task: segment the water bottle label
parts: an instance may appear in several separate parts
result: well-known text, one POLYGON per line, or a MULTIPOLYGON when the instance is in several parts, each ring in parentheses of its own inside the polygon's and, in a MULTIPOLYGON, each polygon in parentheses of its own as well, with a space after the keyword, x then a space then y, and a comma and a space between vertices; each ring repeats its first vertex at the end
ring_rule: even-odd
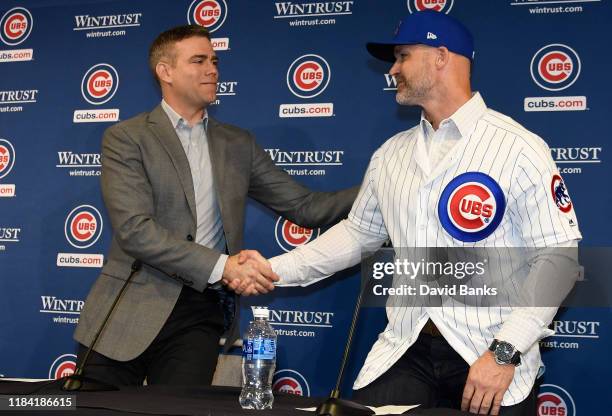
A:
POLYGON ((273 339, 259 338, 253 339, 246 339, 243 343, 243 353, 244 357, 248 360, 254 359, 273 360, 276 356, 276 343, 273 339))

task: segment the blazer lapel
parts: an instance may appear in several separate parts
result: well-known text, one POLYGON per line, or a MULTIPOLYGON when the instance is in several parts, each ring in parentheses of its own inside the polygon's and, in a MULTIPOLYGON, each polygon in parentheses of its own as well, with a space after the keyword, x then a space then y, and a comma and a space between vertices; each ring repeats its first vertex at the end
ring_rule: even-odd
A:
POLYGON ((187 199, 190 210, 194 219, 196 219, 196 212, 195 195, 193 181, 189 164, 187 157, 176 133, 161 105, 158 105, 149 115, 149 126, 158 140, 169 155, 173 163, 187 199))
MULTIPOLYGON (((218 122, 209 116, 207 134, 209 152, 213 175, 213 181, 218 202, 222 217, 224 213, 224 202, 222 196, 227 192, 224 191, 224 180, 227 174, 224 170, 225 166, 226 150, 227 140, 218 122)), ((224 227, 226 223, 224 220, 224 227)))

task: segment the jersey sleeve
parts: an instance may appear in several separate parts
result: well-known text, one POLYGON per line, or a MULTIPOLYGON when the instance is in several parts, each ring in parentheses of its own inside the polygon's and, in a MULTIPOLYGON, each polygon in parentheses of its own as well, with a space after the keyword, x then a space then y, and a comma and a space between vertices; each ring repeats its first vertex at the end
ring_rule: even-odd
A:
POLYGON ((364 176, 364 179, 358 195, 349 214, 348 219, 356 228, 368 234, 387 238, 388 234, 384 222, 379 203, 376 186, 376 179, 379 173, 378 169, 383 157, 380 149, 374 153, 364 176))
POLYGON ((549 147, 537 137, 538 142, 527 143, 520 155, 518 162, 513 173, 513 182, 509 197, 508 205, 510 214, 525 247, 547 247, 582 238, 579 229, 573 202, 570 197, 567 186, 560 174, 550 154, 549 147))

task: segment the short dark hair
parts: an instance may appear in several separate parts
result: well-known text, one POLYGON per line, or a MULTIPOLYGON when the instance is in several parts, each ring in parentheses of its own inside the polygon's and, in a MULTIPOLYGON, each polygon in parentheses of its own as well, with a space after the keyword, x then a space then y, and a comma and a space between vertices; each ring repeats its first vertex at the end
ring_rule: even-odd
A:
POLYGON ((176 57, 173 48, 174 44, 182 40, 193 37, 202 37, 210 40, 210 32, 205 28, 198 25, 184 25, 169 29, 158 35, 151 45, 149 51, 149 66, 156 80, 159 84, 159 80, 156 73, 156 67, 160 60, 164 58, 168 59, 173 64, 176 57))

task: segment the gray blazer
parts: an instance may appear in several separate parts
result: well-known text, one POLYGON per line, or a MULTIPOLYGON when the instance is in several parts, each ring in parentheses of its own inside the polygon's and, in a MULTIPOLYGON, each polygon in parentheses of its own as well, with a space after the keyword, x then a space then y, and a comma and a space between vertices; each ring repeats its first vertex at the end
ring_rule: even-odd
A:
MULTIPOLYGON (((136 358, 149 346, 170 315, 184 284, 200 291, 205 290, 211 273, 221 253, 194 243, 196 231, 195 196, 189 164, 178 137, 160 105, 151 112, 142 114, 114 125, 105 131, 102 144, 102 166, 101 185, 103 197, 114 231, 106 263, 88 295, 74 335, 76 341, 89 346, 119 290, 129 275, 135 258, 143 262, 143 267, 136 273, 99 340, 96 351, 112 359, 124 361, 136 358)), ((250 132, 209 118, 207 134, 215 186, 229 254, 236 254, 242 249, 246 197, 250 196, 290 220, 303 226, 314 227, 330 224, 346 216, 357 194, 357 188, 328 193, 311 191, 293 180, 288 174, 274 165, 268 154, 259 147, 250 132)))

